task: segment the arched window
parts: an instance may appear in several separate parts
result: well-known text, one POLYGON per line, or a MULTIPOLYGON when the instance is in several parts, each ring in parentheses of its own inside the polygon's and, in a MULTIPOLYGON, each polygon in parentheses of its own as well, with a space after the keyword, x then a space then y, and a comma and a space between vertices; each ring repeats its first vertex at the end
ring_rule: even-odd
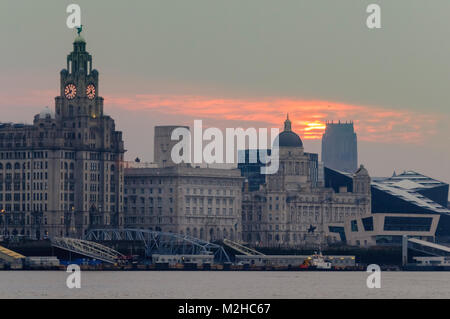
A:
POLYGON ((6 166, 6 170, 11 170, 12 168, 12 167, 11 163, 7 163, 6 166))
POLYGON ((4 164, 0 163, 0 169, 3 169, 3 165, 4 164))

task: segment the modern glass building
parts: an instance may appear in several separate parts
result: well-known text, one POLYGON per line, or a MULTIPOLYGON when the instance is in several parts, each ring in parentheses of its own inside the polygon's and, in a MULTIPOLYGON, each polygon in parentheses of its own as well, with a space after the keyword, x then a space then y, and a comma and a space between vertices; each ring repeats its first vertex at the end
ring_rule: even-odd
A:
MULTIPOLYGON (((238 167, 241 171, 241 176, 245 177, 248 183, 248 191, 257 191, 261 185, 265 183, 265 175, 261 173, 261 168, 265 166, 266 161, 266 157, 271 155, 271 150, 251 150, 247 149, 238 151, 238 158, 239 160, 238 167)), ((320 171, 321 167, 319 161, 319 157, 317 153, 309 153, 305 152, 304 154, 308 156, 310 161, 309 165, 312 187, 318 187, 323 177, 323 172, 320 171)))
MULTIPOLYGON (((375 178, 371 181, 372 211, 373 217, 351 220, 346 230, 347 234, 366 232, 371 232, 377 244, 401 241, 401 234, 405 234, 429 237, 433 237, 440 242, 450 242, 450 211, 446 206, 448 199, 449 185, 413 171, 406 171, 398 175, 394 173, 393 177, 375 178), (375 228, 375 218, 377 224, 375 228), (374 231, 378 232, 375 236, 374 231)), ((326 187, 332 187, 336 192, 343 191, 351 191, 353 187, 352 175, 345 172, 335 170, 326 167, 324 170, 326 187)), ((353 237, 347 235, 347 239, 353 237)))

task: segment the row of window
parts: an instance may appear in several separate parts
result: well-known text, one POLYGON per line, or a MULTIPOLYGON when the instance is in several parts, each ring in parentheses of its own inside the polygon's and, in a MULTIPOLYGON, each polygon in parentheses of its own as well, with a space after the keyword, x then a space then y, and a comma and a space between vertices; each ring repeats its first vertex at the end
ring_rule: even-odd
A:
MULTIPOLYGON (((18 162, 14 163, 15 164, 9 163, 9 162, 4 165, 0 161, 0 169, 11 170, 12 170, 14 166, 14 170, 26 169, 30 169, 31 165, 30 162, 23 162, 22 165, 18 162)), ((45 162, 41 161, 34 161, 33 164, 33 169, 48 169, 48 163, 46 160, 45 162)))
MULTIPOLYGON (((187 194, 198 195, 196 194, 202 195, 205 193, 206 189, 200 188, 195 188, 191 189, 186 187, 185 192, 187 194)), ((232 196, 235 194, 234 193, 233 189, 216 189, 215 191, 215 195, 219 195, 228 196, 226 195, 232 196)), ((207 189, 208 196, 213 194, 213 190, 211 189, 207 189)))
POLYGON ((30 201, 32 197, 34 201, 35 200, 40 200, 40 201, 49 199, 48 198, 46 193, 35 193, 35 191, 31 197, 31 193, 21 193, 23 194, 17 193, 12 194, 10 193, 0 193, 0 201, 7 201, 5 202, 13 201, 17 202, 22 200, 23 201, 30 201))
MULTIPOLYGON (((194 206, 198 204, 197 203, 201 206, 203 206, 205 201, 203 197, 195 198, 186 197, 185 200, 186 205, 189 206, 190 206, 192 202, 193 207, 194 206)), ((228 199, 226 198, 219 199, 221 198, 216 198, 215 202, 216 206, 222 205, 220 204, 227 205, 227 202, 229 205, 233 205, 234 201, 233 197, 228 199)), ((213 201, 213 199, 211 198, 207 198, 207 203, 208 205, 212 205, 213 201)))
POLYGON ((32 205, 28 204, 22 204, 22 206, 19 204, 12 204, 14 205, 8 204, 8 203, 4 205, 0 202, 0 211, 5 210, 6 213, 10 212, 31 211, 42 211, 47 211, 48 205, 47 207, 47 203, 41 204, 43 203, 33 203, 32 205))
MULTIPOLYGON (((156 193, 161 194, 163 193, 163 189, 161 188, 150 188, 144 189, 146 188, 141 188, 140 190, 140 194, 145 194, 147 193, 152 194, 158 192, 156 193), (148 190, 148 192, 145 191, 148 190)), ((130 192, 128 192, 128 188, 125 188, 125 194, 136 194, 136 188, 132 188, 131 187, 130 192)), ((171 187, 169 190, 169 193, 173 193, 173 189, 171 187)))
MULTIPOLYGON (((37 159, 48 158, 48 152, 41 151, 38 151, 34 152, 0 152, 0 160, 7 159, 37 159)), ((0 139, 2 139, 4 134, 0 134, 0 139)))
MULTIPOLYGON (((203 207, 197 207, 192 207, 192 211, 190 207, 186 207, 185 210, 186 215, 188 215, 192 213, 192 215, 201 214, 199 215, 204 214, 205 211, 203 207)), ((234 212, 233 208, 229 208, 227 212, 227 209, 223 207, 221 211, 220 208, 216 208, 214 211, 216 216, 226 216, 228 211, 228 216, 233 216, 233 212, 234 212)), ((208 209, 207 207, 207 213, 208 215, 212 215, 213 213, 213 209, 209 207, 208 209)))

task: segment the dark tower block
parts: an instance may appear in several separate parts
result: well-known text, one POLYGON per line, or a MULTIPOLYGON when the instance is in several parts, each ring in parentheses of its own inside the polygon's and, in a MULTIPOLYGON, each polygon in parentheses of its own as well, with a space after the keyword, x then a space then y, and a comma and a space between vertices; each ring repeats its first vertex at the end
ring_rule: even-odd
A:
POLYGON ((322 161, 326 167, 345 172, 354 173, 358 167, 357 142, 357 136, 354 130, 353 122, 347 123, 339 123, 327 122, 325 132, 322 138, 322 161))

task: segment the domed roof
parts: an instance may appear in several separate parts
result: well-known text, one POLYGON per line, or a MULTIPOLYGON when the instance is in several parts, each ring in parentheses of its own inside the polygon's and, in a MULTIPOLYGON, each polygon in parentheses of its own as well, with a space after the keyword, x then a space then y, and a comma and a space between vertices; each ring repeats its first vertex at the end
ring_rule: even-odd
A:
POLYGON ((354 173, 357 175, 366 175, 368 176, 369 174, 367 170, 364 166, 364 165, 361 164, 357 171, 354 173))
POLYGON ((45 109, 40 112, 39 117, 41 119, 51 118, 54 119, 55 117, 54 113, 47 107, 45 107, 45 109))
POLYGON ((287 119, 284 124, 284 131, 279 134, 275 141, 279 141, 278 142, 279 147, 303 147, 303 143, 301 139, 296 133, 291 130, 291 121, 289 120, 289 116, 287 116, 287 119))
POLYGON ((279 147, 303 147, 303 144, 299 136, 295 133, 291 131, 282 131, 277 138, 278 139, 279 147))

